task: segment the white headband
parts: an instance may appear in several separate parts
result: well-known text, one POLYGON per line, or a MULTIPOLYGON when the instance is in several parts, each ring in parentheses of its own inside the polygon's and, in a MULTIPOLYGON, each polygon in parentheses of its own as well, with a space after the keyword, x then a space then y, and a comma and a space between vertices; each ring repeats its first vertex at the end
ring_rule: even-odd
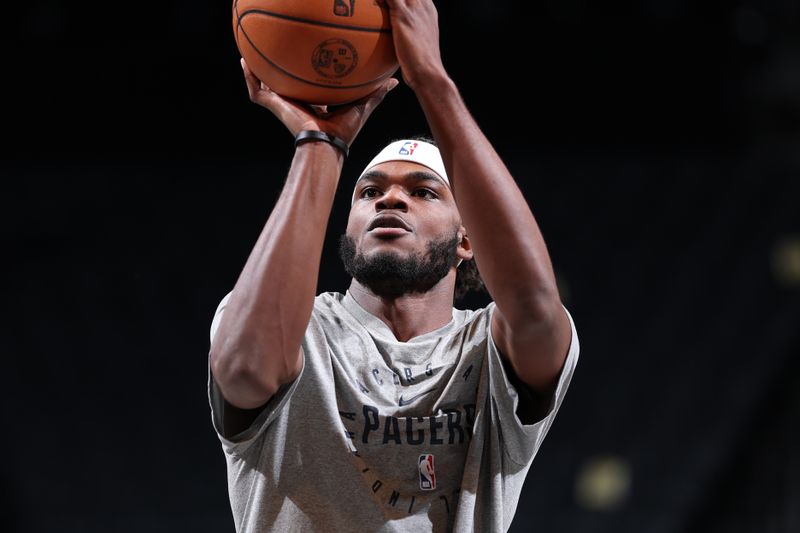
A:
MULTIPOLYGON (((433 171, 450 187, 450 183, 445 170, 444 164, 439 151, 436 146, 427 142, 419 140, 398 140, 388 145, 379 152, 369 163, 359 177, 359 181, 367 171, 380 164, 391 161, 408 161, 420 164, 427 167, 433 171)), ((355 200, 355 190, 351 202, 355 200)))

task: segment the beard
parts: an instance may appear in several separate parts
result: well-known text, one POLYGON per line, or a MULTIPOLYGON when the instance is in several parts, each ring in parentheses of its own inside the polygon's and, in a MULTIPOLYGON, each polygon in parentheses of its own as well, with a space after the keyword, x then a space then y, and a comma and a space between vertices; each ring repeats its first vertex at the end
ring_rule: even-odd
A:
POLYGON ((340 237, 339 253, 347 273, 378 296, 386 298, 395 298, 408 294, 427 292, 446 276, 455 261, 459 242, 457 231, 452 234, 428 243, 427 252, 424 256, 414 254, 404 257, 393 251, 383 251, 375 254, 368 258, 356 250, 355 241, 345 233, 340 237))

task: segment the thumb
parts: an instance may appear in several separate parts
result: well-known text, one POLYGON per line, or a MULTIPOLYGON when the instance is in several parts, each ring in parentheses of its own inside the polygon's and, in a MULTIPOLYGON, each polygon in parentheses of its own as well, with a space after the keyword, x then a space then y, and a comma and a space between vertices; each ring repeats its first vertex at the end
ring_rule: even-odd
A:
POLYGON ((389 78, 383 82, 383 83, 377 90, 373 92, 372 97, 369 99, 376 98, 381 100, 392 90, 400 83, 396 78, 389 78))
POLYGON ((355 137, 377 106, 384 98, 386 94, 398 85, 398 80, 394 78, 389 78, 383 82, 380 86, 371 93, 352 104, 346 105, 335 113, 345 130, 352 130, 349 135, 343 134, 342 136, 350 145, 355 137))
POLYGON ((384 84, 387 88, 387 92, 393 89, 399 84, 399 80, 395 78, 388 78, 384 84))
POLYGON ((390 91, 394 89, 400 82, 395 78, 386 79, 381 86, 368 96, 365 99, 362 103, 361 108, 362 113, 365 117, 370 115, 371 113, 390 91))

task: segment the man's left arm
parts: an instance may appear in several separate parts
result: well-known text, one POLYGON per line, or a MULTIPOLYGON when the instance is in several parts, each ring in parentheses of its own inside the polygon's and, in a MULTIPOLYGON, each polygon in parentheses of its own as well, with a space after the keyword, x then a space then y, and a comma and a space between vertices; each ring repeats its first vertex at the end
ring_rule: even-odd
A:
POLYGON ((487 289, 496 305, 491 327, 494 340, 499 350, 509 360, 518 378, 538 392, 549 392, 554 388, 569 349, 571 338, 571 325, 561 302, 550 257, 542 234, 528 203, 507 168, 470 115, 454 84, 450 81, 431 91, 427 85, 417 93, 443 157, 459 211, 474 253, 477 265, 487 289))
POLYGON ((571 340, 571 325, 561 302, 550 258, 542 234, 525 198, 507 168, 469 112, 456 86, 444 68, 439 51, 438 15, 431 0, 389 0, 395 46, 405 81, 415 92, 440 150, 481 276, 496 305, 492 323, 492 335, 501 354, 508 359, 517 377, 535 391, 548 394, 553 391, 566 358, 571 340))

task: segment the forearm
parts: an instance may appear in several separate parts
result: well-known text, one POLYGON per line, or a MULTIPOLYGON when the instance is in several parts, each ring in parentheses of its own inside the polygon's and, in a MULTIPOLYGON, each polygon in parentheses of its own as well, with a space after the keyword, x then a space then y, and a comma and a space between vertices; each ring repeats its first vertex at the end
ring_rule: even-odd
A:
POLYGON ((229 403, 242 408, 256 407, 267 401, 280 385, 294 378, 299 371, 301 363, 300 345, 312 311, 326 229, 342 165, 342 156, 328 143, 307 143, 300 146, 295 155, 283 189, 232 291, 211 348, 212 373, 229 403))
POLYGON ((527 202, 510 173, 469 112, 453 82, 443 74, 415 91, 442 154, 461 216, 474 250, 476 262, 488 290, 510 324, 533 319, 547 320, 555 313, 560 312, 557 287, 550 259, 543 237, 527 202))

